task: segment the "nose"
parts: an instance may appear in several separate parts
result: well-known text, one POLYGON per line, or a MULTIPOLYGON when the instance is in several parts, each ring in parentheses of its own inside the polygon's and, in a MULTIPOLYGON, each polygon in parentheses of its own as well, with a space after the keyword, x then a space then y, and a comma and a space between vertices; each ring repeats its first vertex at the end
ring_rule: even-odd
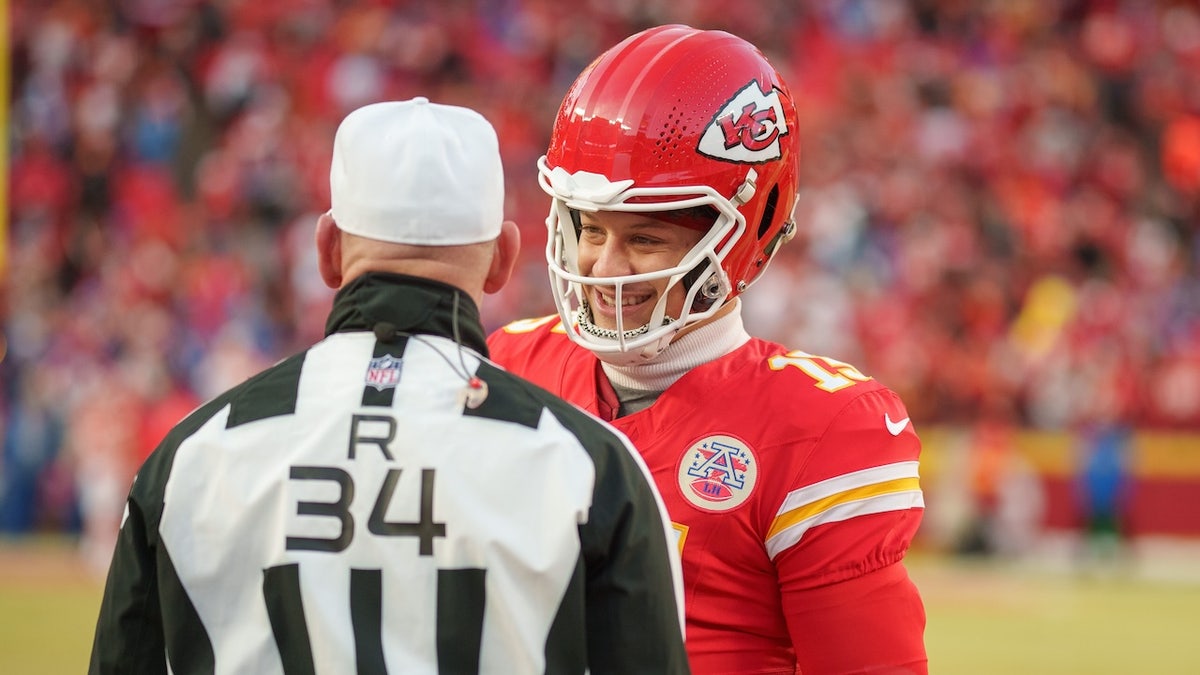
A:
POLYGON ((613 237, 609 237, 604 243, 587 246, 581 246, 580 255, 581 269, 585 275, 600 278, 628 275, 633 273, 631 262, 627 250, 613 237))

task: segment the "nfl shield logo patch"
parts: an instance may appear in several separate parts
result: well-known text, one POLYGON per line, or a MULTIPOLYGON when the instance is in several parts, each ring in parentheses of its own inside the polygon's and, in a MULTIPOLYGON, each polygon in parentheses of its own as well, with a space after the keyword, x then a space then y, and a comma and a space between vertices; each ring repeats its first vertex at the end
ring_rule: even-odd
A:
POLYGON ((381 391, 385 389, 396 387, 399 382, 402 364, 402 360, 397 358, 390 354, 385 355, 371 359, 365 378, 365 384, 381 391))

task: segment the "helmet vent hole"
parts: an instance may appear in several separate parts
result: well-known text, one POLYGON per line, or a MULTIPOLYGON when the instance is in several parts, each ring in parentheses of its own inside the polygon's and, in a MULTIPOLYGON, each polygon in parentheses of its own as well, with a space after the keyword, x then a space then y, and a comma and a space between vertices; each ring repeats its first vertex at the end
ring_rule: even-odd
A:
POLYGON ((779 193, 778 185, 772 186, 772 188, 766 200, 762 217, 759 224, 757 237, 760 241, 770 230, 774 220, 779 193))
POLYGON ((668 162, 673 158, 678 158, 681 148, 681 143, 687 128, 685 116, 680 110, 678 105, 674 105, 665 117, 654 145, 655 158, 659 163, 668 162))

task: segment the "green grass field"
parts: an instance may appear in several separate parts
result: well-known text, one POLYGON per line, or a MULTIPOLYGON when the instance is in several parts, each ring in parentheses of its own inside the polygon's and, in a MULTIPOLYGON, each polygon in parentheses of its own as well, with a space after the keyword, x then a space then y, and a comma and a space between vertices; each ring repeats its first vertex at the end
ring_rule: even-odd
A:
MULTIPOLYGON (((1149 581, 1132 578, 1082 579, 1061 572, 1039 571, 992 563, 981 564, 917 555, 908 565, 925 598, 928 617, 927 639, 931 674, 1151 674, 1162 675, 1200 673, 1200 583, 1149 581)), ((100 583, 88 577, 64 543, 16 544, 0 542, 0 673, 26 675, 59 675, 85 672, 100 591, 100 583)))
POLYGON ((985 565, 916 557, 909 567, 925 598, 928 619, 926 635, 931 673, 986 675, 996 674, 1179 675, 1200 673, 1200 584, 1141 580, 1130 578, 1082 578, 1061 572, 1039 572, 993 564, 985 565))

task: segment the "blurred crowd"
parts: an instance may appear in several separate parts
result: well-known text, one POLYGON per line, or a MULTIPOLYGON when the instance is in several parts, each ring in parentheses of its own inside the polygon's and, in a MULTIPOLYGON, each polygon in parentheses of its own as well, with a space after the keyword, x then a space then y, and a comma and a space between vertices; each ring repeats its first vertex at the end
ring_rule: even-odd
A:
POLYGON ((708 0, 294 0, 49 0, 11 3, 8 241, 0 314, 0 532, 79 528, 97 535, 97 560, 107 556, 131 473, 171 425, 201 401, 320 337, 331 297, 315 270, 312 240, 317 215, 329 207, 328 170, 333 132, 345 113, 368 102, 418 96, 478 108, 497 126, 506 163, 509 216, 522 224, 525 263, 517 279, 484 307, 489 329, 514 318, 552 313, 543 251, 548 200, 537 187, 535 161, 544 151, 558 103, 576 74, 604 48, 649 25, 674 22, 731 31, 758 44, 791 84, 801 117, 803 188, 796 214, 800 233, 745 298, 750 331, 793 347, 851 362, 901 393, 919 424, 966 424, 983 419, 1043 429, 1068 429, 1105 420, 1151 428, 1200 429, 1200 2, 1191 1, 955 0, 768 0, 752 4, 708 0))

